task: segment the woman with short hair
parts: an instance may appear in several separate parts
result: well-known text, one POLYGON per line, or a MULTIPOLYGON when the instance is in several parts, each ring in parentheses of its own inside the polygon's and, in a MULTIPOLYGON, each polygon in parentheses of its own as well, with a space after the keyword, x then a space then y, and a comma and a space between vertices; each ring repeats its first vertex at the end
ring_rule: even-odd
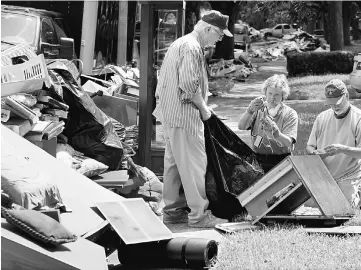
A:
POLYGON ((266 173, 274 167, 286 157, 291 154, 291 150, 296 142, 298 125, 298 116, 295 110, 291 108, 284 103, 290 93, 290 89, 285 75, 274 75, 264 81, 262 88, 265 95, 256 98, 251 101, 246 111, 241 116, 238 125, 239 130, 251 130, 251 146, 253 150, 257 155, 258 159, 266 173))

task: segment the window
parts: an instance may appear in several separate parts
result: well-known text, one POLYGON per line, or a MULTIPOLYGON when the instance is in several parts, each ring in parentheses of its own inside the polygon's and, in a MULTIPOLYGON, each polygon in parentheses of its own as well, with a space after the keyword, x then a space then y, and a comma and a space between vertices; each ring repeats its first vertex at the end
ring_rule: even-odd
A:
POLYGON ((28 43, 32 45, 36 45, 35 42, 37 25, 37 21, 36 17, 17 14, 6 13, 2 11, 1 14, 1 40, 7 42, 16 43, 28 43))
POLYGON ((290 25, 284 25, 284 29, 290 29, 290 25))
POLYGON ((99 69, 102 68, 108 64, 116 64, 117 60, 118 29, 119 9, 119 1, 98 1, 98 6, 97 25, 95 41, 94 56, 94 64, 93 68, 99 69))
POLYGON ((281 30, 282 29, 282 25, 280 25, 276 27, 275 30, 281 30))
POLYGON ((66 37, 65 38, 69 36, 64 32, 63 28, 59 26, 55 21, 54 24, 58 38, 59 38, 59 42, 60 42, 60 38, 66 37))
POLYGON ((358 62, 356 66, 356 70, 361 70, 361 62, 358 62))
POLYGON ((65 37, 71 37, 69 29, 63 18, 56 18, 54 19, 55 23, 54 24, 56 29, 58 33, 58 36, 65 37), (61 28, 62 34, 59 34, 58 29, 59 26, 61 28))
POLYGON ((44 43, 54 44, 58 44, 58 41, 54 27, 51 20, 49 18, 45 18, 42 20, 41 31, 41 41, 44 43))

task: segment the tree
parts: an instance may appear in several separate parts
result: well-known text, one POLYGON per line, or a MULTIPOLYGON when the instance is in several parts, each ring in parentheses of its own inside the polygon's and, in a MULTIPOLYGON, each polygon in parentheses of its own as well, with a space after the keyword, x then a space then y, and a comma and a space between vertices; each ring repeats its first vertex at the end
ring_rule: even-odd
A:
POLYGON ((359 27, 359 22, 361 19, 361 15, 360 11, 361 7, 361 2, 359 1, 357 2, 353 2, 351 9, 351 20, 350 24, 352 28, 352 32, 353 40, 357 40, 361 39, 361 30, 359 27))
POLYGON ((351 9, 353 5, 353 2, 345 1, 343 1, 342 4, 342 13, 343 25, 343 29, 344 45, 349 45, 351 44, 350 37, 351 33, 350 30, 350 26, 352 13, 351 9))
MULTIPOLYGON (((231 33, 234 33, 234 25, 236 18, 237 12, 238 14, 237 4, 233 1, 216 1, 212 2, 212 9, 214 9, 220 11, 221 13, 229 16, 228 28, 231 33)), ((218 59, 222 58, 226 60, 234 59, 234 37, 230 37, 224 36, 223 40, 219 42, 217 42, 216 47, 216 52, 215 50, 214 58, 218 59)))
POLYGON ((330 42, 330 47, 331 51, 338 50, 342 50, 344 47, 343 27, 342 16, 342 1, 328 1, 328 8, 329 18, 328 23, 330 27, 330 34, 331 38, 329 44, 330 42))

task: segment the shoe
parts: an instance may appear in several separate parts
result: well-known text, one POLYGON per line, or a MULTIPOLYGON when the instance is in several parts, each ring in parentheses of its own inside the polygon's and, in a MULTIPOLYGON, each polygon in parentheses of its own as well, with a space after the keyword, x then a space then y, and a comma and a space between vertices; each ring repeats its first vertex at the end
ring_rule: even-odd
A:
POLYGON ((201 228, 214 228, 216 224, 228 223, 228 220, 215 217, 214 215, 209 212, 208 212, 205 217, 201 220, 195 223, 188 223, 189 228, 190 227, 201 228))
POLYGON ((163 213, 163 223, 166 224, 173 224, 188 223, 188 212, 184 211, 180 213, 182 214, 176 215, 171 215, 163 213))

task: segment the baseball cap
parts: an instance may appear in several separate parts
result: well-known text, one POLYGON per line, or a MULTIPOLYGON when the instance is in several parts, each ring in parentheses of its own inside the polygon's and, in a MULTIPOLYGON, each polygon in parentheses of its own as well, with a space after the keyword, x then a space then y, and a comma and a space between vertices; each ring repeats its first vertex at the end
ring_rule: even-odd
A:
POLYGON ((325 104, 328 105, 338 104, 341 102, 342 98, 347 92, 347 88, 345 84, 339 79, 333 79, 326 84, 325 89, 325 95, 326 99, 325 100, 325 104))
POLYGON ((229 16, 225 15, 224 15, 218 11, 214 10, 210 10, 204 15, 203 16, 201 19, 206 22, 221 29, 225 35, 231 37, 233 36, 229 30, 228 29, 228 24, 229 16))

